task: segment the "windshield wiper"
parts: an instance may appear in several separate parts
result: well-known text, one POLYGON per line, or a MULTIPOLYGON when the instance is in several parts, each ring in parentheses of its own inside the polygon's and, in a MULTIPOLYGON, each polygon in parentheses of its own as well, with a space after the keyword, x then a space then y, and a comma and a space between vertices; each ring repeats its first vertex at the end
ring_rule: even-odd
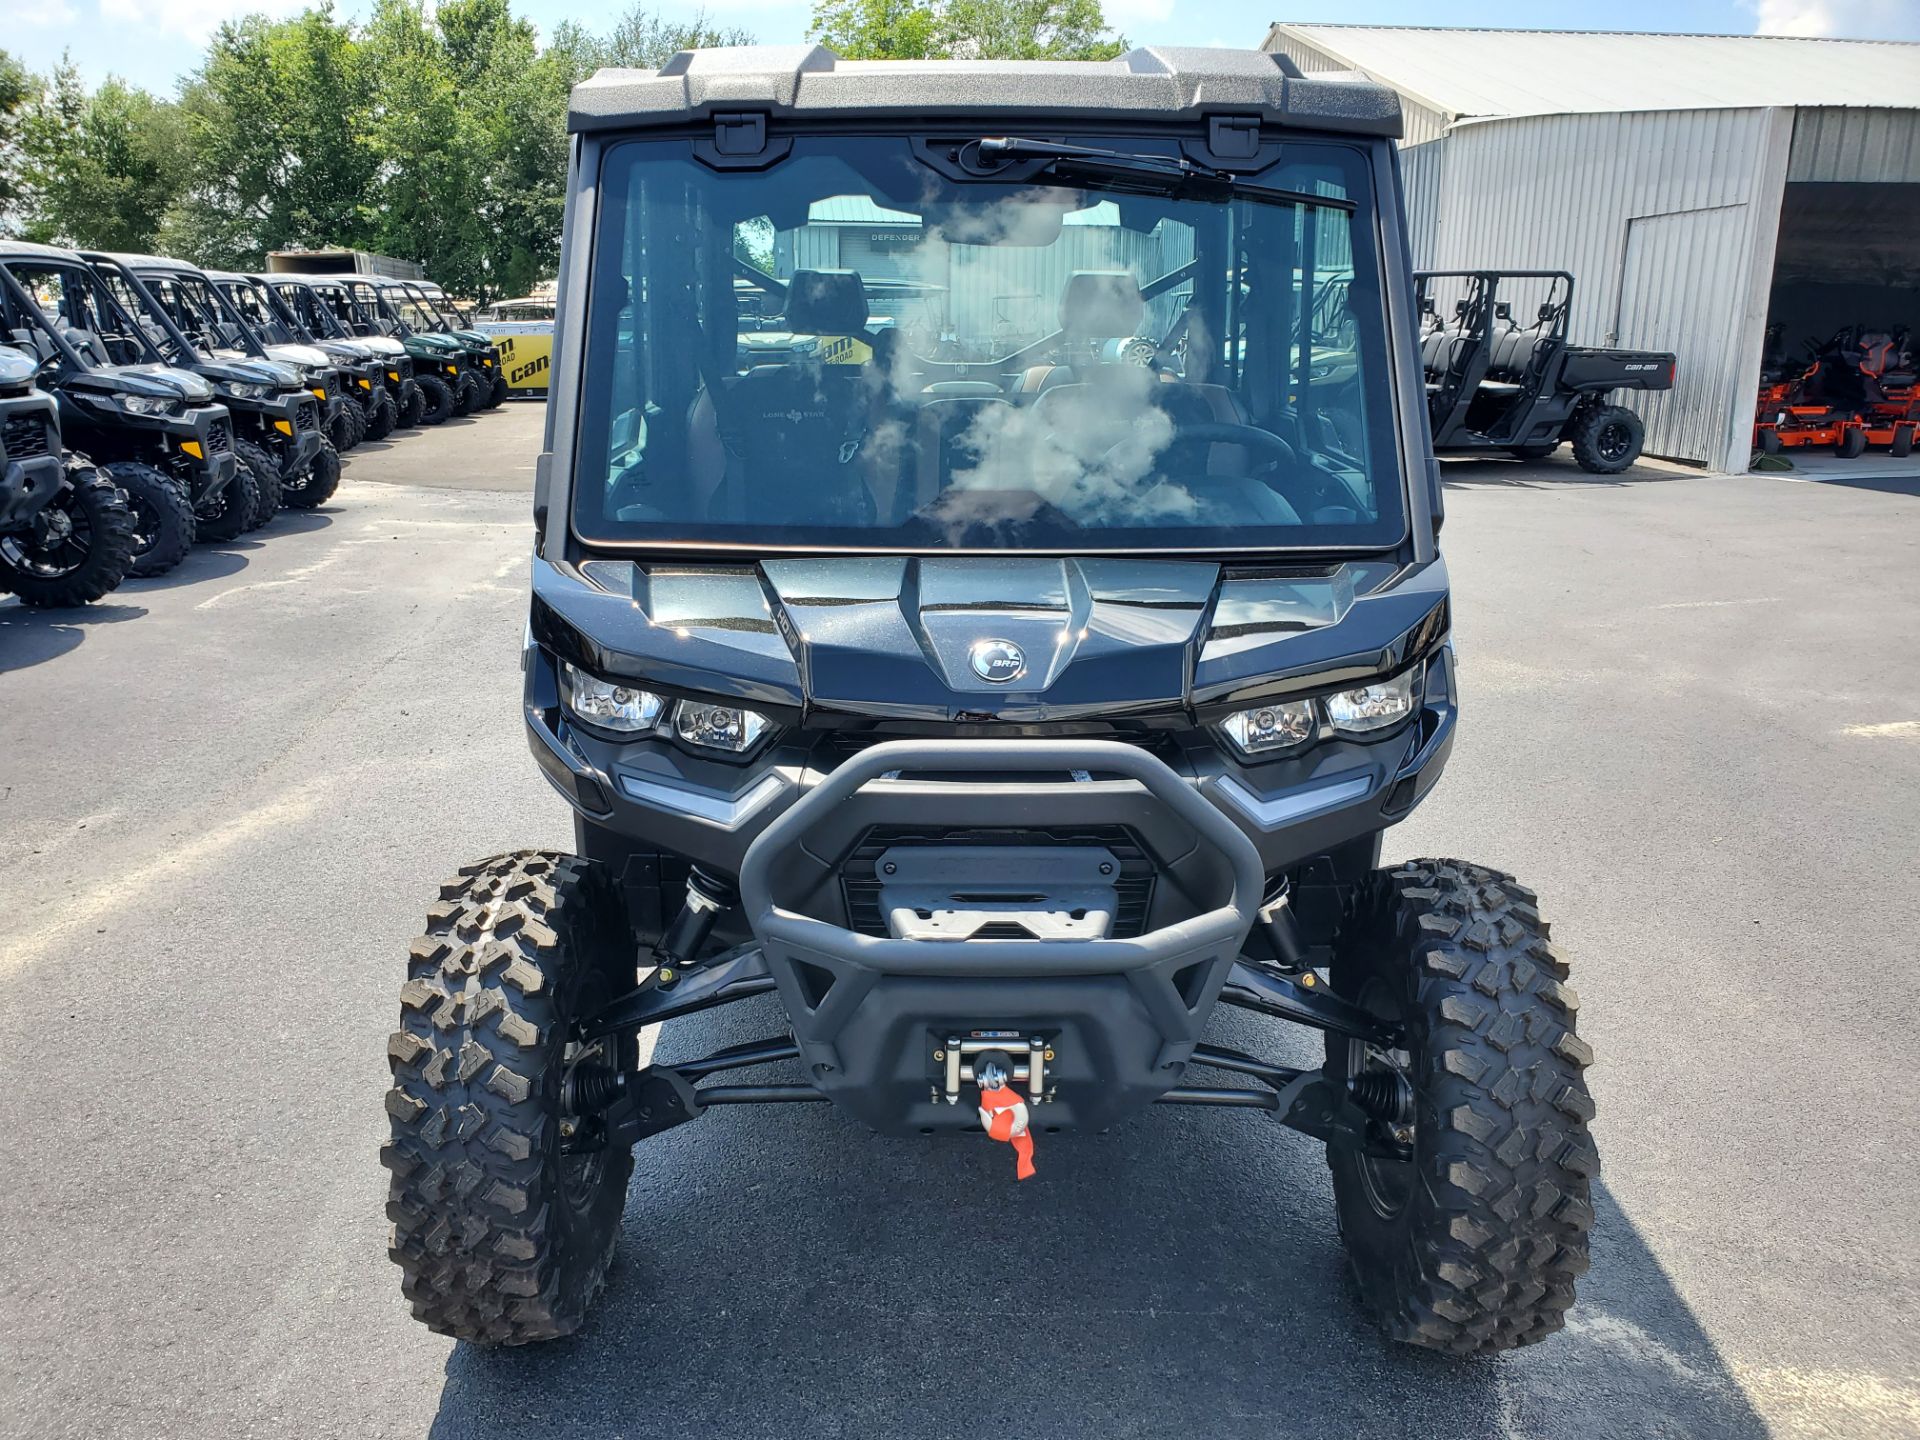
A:
POLYGON ((1017 137, 984 137, 976 143, 981 161, 1044 160, 1044 169, 1060 176, 1114 181, 1173 198, 1219 200, 1242 196, 1266 202, 1330 208, 1351 213, 1357 208, 1353 200, 1249 183, 1233 173, 1176 156, 1154 156, 1017 137))

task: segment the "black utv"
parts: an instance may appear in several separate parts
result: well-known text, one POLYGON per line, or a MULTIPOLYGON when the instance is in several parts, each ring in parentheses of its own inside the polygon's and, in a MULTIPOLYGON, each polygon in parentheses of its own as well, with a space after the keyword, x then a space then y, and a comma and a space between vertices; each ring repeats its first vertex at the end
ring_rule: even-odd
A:
POLYGON ((353 310, 350 299, 340 291, 337 304, 303 277, 295 274, 248 275, 287 323, 325 345, 350 345, 365 350, 381 364, 381 370, 368 378, 384 385, 392 410, 391 426, 380 431, 383 420, 375 408, 368 411, 369 435, 377 440, 394 428, 411 429, 421 424, 426 403, 414 376, 413 362, 399 343, 351 321, 353 310))
POLYGON ((1502 452, 1524 459, 1543 459, 1567 441, 1579 466, 1594 474, 1617 474, 1629 468, 1642 454, 1646 426, 1638 413, 1607 398, 1617 390, 1666 391, 1674 384, 1677 359, 1672 353, 1573 346, 1566 343, 1575 277, 1564 271, 1496 271, 1416 272, 1416 292, 1424 325, 1421 352, 1435 451, 1453 456, 1502 452), (1514 318, 1516 294, 1538 302, 1527 325, 1514 318))
POLYGON ((128 314, 94 270, 75 252, 13 240, 0 241, 0 329, 11 344, 32 354, 41 367, 41 383, 56 396, 65 442, 101 465, 127 500, 134 519, 134 558, 128 573, 139 578, 162 574, 180 563, 196 538, 233 539, 245 530, 253 514, 252 484, 236 457, 231 417, 206 379, 167 363, 138 321, 128 314))
POLYGON ((343 462, 322 429, 325 408, 344 386, 334 365, 323 354, 312 352, 305 363, 269 357, 263 342, 203 271, 185 262, 162 257, 82 252, 131 314, 137 316, 166 360, 207 378, 234 418, 236 452, 256 487, 256 505, 250 529, 265 524, 282 505, 308 510, 326 502, 337 490, 343 462))
POLYGON ((300 326, 284 303, 264 284, 245 274, 206 269, 201 272, 259 343, 266 357, 293 366, 311 379, 323 368, 329 372, 322 428, 338 453, 345 454, 367 439, 375 425, 384 420, 379 439, 392 429, 392 403, 386 392, 380 359, 368 348, 348 340, 322 340, 300 326))
POLYGON ((1257 52, 1139 49, 1110 62, 1020 66, 861 62, 778 49, 682 53, 660 71, 606 71, 576 89, 553 386, 538 471, 523 714, 533 758, 575 817, 575 854, 520 850, 467 866, 441 893, 407 963, 388 1091, 391 1251, 418 1319, 479 1344, 520 1344, 574 1331, 607 1274, 638 1142, 728 1105, 825 1102, 886 1136, 963 1135, 1009 1145, 980 1176, 1049 1176, 1048 1135, 1142 1123, 1153 1104, 1244 1108, 1324 1141, 1342 1236, 1364 1301, 1392 1337, 1462 1355, 1532 1343, 1560 1328, 1587 1260, 1595 1155, 1574 996, 1533 892, 1500 870, 1449 858, 1380 866, 1382 832, 1411 813, 1441 776, 1459 714, 1436 462, 1429 456, 1390 91, 1257 52), (677 1062, 638 1063, 644 1026, 775 995, 773 1034, 677 1062), (1297 1068, 1209 1036, 1222 1005, 1322 1032, 1324 1062, 1297 1068), (868 272, 925 282, 946 355, 930 356, 868 309, 868 272), (1039 288, 1053 297, 1044 334, 1002 344, 1001 299, 1039 288), (818 344, 740 359, 749 309, 818 344), (837 220, 878 215, 889 238, 876 245, 837 220))
POLYGON ((34 355, 0 344, 0 595, 11 593, 33 607, 71 606, 95 602, 118 587, 133 560, 133 519, 125 499, 111 479, 83 458, 64 452, 55 400, 36 386, 41 364, 34 355))

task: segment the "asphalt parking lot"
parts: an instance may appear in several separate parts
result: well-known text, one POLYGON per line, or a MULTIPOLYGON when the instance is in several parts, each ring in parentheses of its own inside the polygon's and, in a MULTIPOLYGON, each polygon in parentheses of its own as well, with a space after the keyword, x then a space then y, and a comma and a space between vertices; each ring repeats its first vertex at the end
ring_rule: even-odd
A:
MULTIPOLYGON (((1465 1365, 1386 1347, 1348 1294, 1323 1160, 1312 1142, 1248 1113, 1156 1110, 1103 1136, 1043 1137, 1040 1181, 1015 1189, 1001 1147, 880 1141, 823 1106, 716 1113, 641 1148, 613 1285, 580 1337, 517 1353, 459 1349, 409 1320, 384 1250, 384 1053, 406 946, 443 877, 490 852, 569 841, 568 817, 528 759, 516 709, 538 407, 512 406, 429 438, 356 452, 336 500, 74 614, 33 614, 0 599, 0 889, 7 911, 0 947, 0 1432, 8 1436, 1170 1436, 1920 1436, 1912 947, 1920 926, 1920 498, 1912 485, 1850 486, 1645 469, 1603 484, 1565 464, 1449 466, 1447 529, 1466 720, 1446 781, 1389 843, 1391 854, 1455 853, 1512 869, 1541 891, 1583 1002, 1604 1167, 1592 1270, 1567 1333, 1531 1351, 1465 1365)), ((673 1054, 774 1028, 771 1011, 684 1020, 660 1041, 673 1054)), ((1308 1043, 1235 1018, 1219 1036, 1297 1062, 1308 1043)))

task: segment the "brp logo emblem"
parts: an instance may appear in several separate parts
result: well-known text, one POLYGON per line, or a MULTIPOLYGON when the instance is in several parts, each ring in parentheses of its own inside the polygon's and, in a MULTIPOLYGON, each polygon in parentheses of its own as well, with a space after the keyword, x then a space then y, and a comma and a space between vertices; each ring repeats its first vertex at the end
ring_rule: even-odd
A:
POLYGON ((1009 683, 1019 679, 1026 674, 1026 658, 1021 648, 1009 641, 997 639, 987 639, 976 642, 971 648, 969 656, 971 667, 981 679, 994 683, 1009 683))

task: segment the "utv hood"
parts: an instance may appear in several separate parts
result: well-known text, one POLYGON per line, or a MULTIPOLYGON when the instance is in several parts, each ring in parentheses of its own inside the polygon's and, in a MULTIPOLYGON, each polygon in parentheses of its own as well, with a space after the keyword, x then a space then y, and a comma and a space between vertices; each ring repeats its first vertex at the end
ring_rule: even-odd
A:
POLYGON ((0 346, 0 388, 12 389, 28 385, 32 382, 38 373, 39 367, 37 360, 13 348, 0 346))
POLYGON ((64 382, 69 388, 103 394, 127 394, 174 399, 197 404, 211 401, 214 397, 213 386, 198 374, 159 364, 142 364, 128 366, 106 367, 75 374, 64 382))
POLYGON ((298 370, 272 360, 220 358, 204 362, 195 368, 198 374, 217 383, 236 383, 268 386, 274 389, 296 388, 301 384, 298 370))
POLYGON ((330 368, 335 362, 322 348, 301 344, 273 344, 265 347, 270 358, 282 364, 299 368, 330 368))
POLYGON ((357 337, 353 343, 366 347, 371 353, 389 356, 399 356, 406 353, 406 347, 401 342, 385 336, 357 337))
POLYGON ((1211 563, 1137 558, 823 558, 770 559, 752 567, 692 567, 593 559, 576 572, 536 561, 534 631, 555 652, 606 675, 794 710, 944 722, 1097 720, 1272 698, 1389 673, 1436 645, 1447 632, 1446 576, 1440 561, 1410 570, 1390 560, 1235 569, 1211 563))

